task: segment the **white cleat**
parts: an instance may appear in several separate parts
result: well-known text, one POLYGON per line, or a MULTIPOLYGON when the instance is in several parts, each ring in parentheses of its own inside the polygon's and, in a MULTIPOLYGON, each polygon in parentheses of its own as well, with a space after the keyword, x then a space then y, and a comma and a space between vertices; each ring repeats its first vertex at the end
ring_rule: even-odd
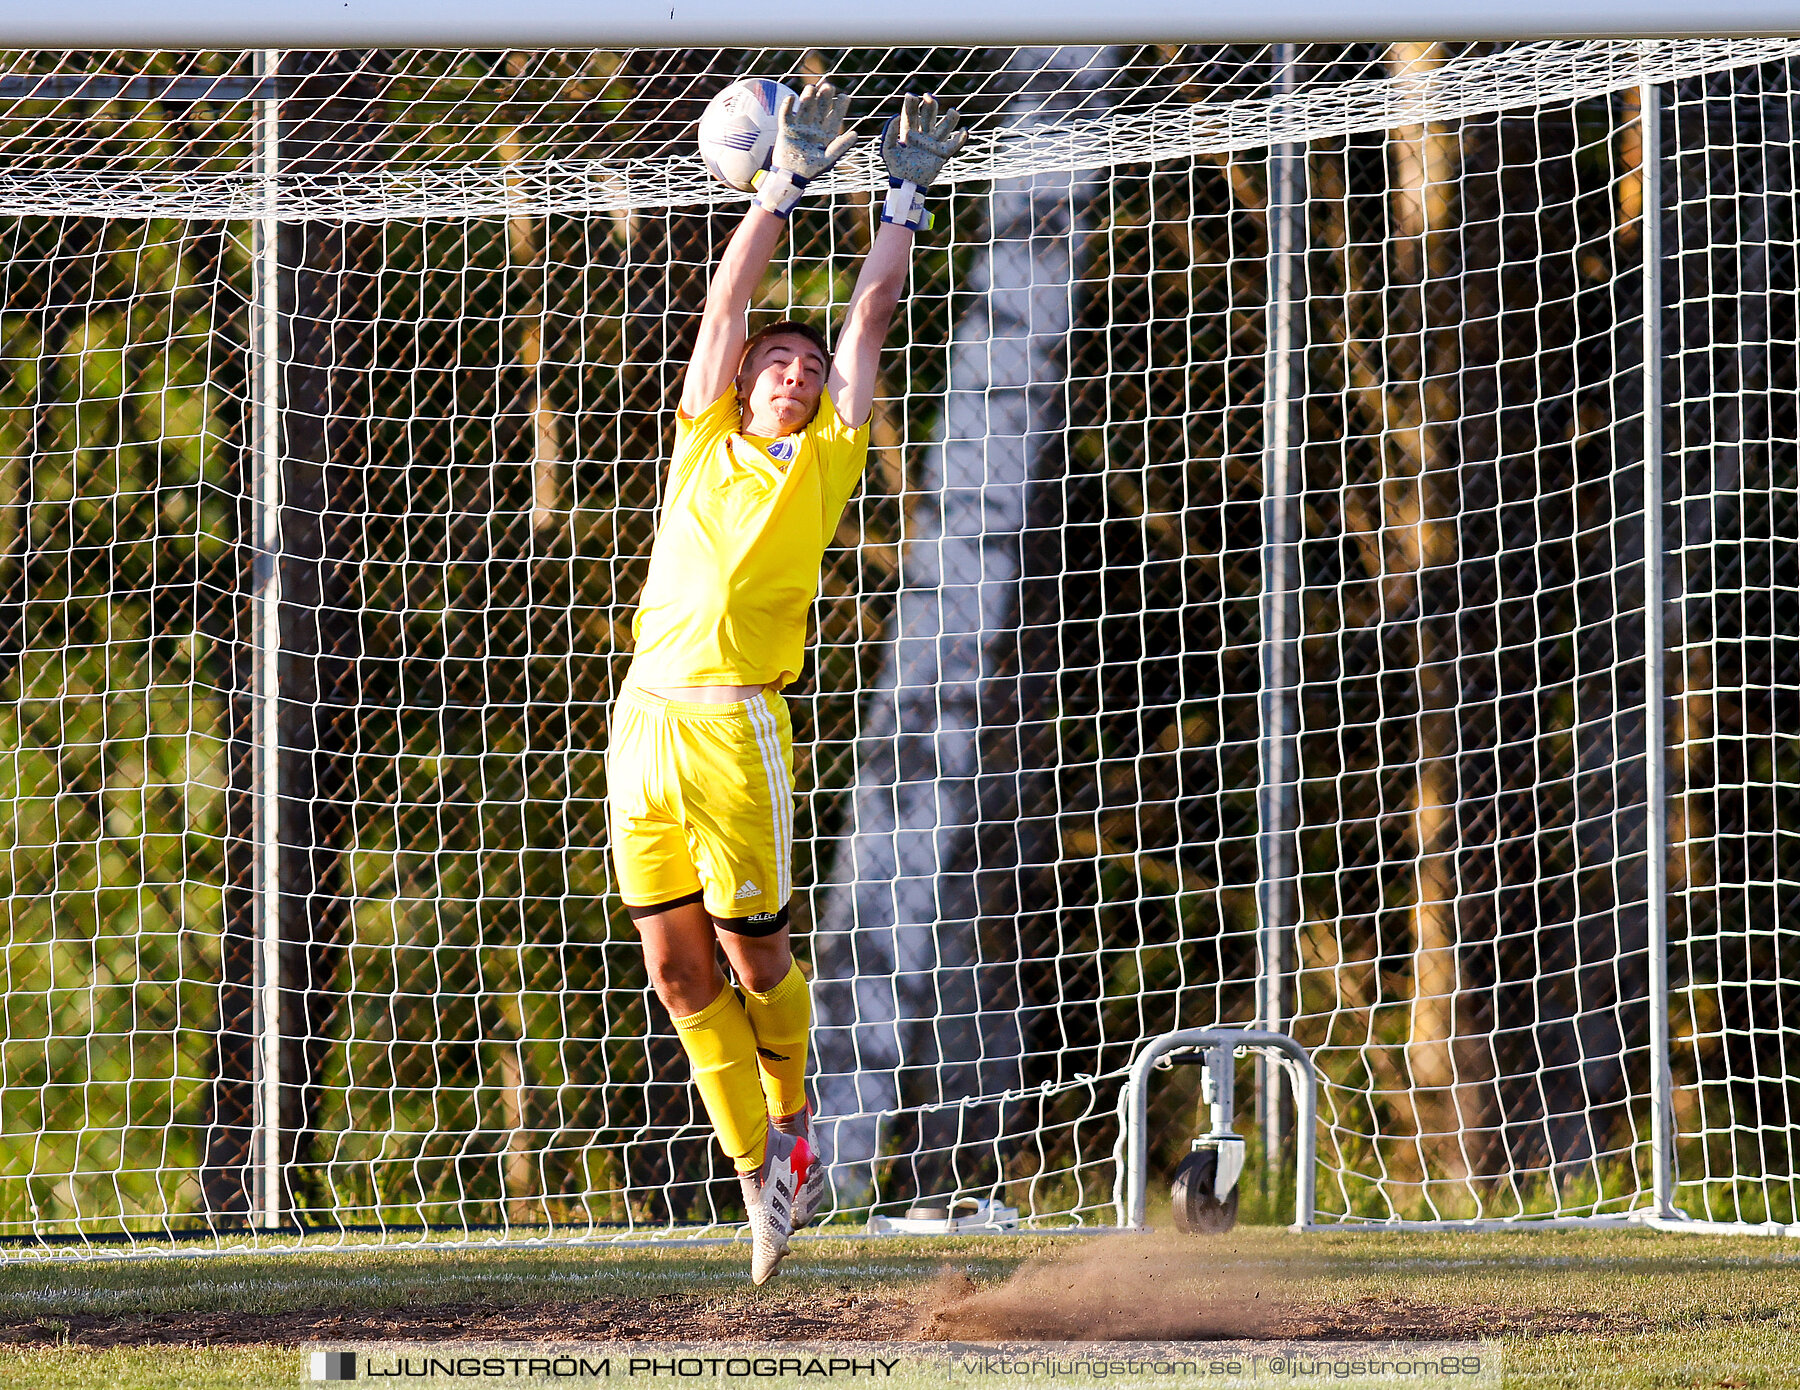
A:
POLYGON ((794 1204, 792 1228, 797 1231, 808 1225, 817 1213, 826 1195, 826 1168, 815 1135, 812 1106, 808 1104, 798 1115, 782 1122, 793 1127, 790 1131, 806 1143, 811 1159, 806 1175, 799 1188, 794 1204))
POLYGON ((755 1173, 739 1174, 753 1244, 751 1277, 753 1285, 761 1285, 776 1273, 781 1260, 789 1253, 789 1238, 794 1227, 795 1198, 810 1166, 815 1166, 811 1149, 804 1137, 784 1134, 771 1123, 768 1129, 764 1162, 755 1173))

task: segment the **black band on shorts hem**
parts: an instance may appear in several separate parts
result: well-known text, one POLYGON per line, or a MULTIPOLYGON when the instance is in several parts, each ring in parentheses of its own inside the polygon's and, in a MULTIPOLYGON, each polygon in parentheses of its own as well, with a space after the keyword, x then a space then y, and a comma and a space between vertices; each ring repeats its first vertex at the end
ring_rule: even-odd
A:
POLYGON ((715 928, 739 935, 755 938, 772 935, 787 926, 789 921, 789 907, 785 905, 773 914, 757 914, 741 918, 726 918, 712 915, 715 928))
POLYGON ((640 906, 625 904, 629 917, 635 922, 644 918, 688 905, 703 903, 704 895, 703 891, 697 891, 682 897, 654 905, 640 906))

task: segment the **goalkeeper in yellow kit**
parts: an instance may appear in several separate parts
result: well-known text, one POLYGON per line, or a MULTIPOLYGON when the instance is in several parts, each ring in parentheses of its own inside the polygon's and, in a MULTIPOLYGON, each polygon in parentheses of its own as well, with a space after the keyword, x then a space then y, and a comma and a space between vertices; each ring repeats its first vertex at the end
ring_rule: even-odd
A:
POLYGON ((842 130, 847 100, 822 81, 783 103, 772 164, 713 276, 682 392, 665 501, 634 626, 635 658, 614 710, 608 759, 609 818, 619 889, 643 941, 650 980, 671 1015, 720 1143, 740 1173, 753 1241, 752 1281, 764 1283, 787 1252, 790 1233, 812 1217, 826 1189, 805 1089, 811 1011, 807 983, 792 960, 788 927, 793 809, 791 727, 780 689, 798 675, 824 552, 864 466, 879 354, 906 280, 914 233, 925 221, 923 193, 963 141, 954 111, 940 115, 932 98, 907 97, 881 139, 891 189, 833 351, 817 328, 785 320, 746 338, 748 306, 805 186, 837 163, 852 138, 842 130), (715 961, 721 946, 738 988, 727 985, 715 961))

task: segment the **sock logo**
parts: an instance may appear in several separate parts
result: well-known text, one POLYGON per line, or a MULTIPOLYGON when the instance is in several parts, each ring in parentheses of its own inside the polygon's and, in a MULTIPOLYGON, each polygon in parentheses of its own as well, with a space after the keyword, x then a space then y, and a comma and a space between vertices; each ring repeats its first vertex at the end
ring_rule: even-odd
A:
POLYGON ((757 1055, 766 1060, 778 1062, 790 1061, 789 1057, 775 1052, 765 1047, 759 1045, 756 1049, 757 1055))
POLYGON ((742 901, 748 898, 752 898, 760 895, 762 890, 751 880, 746 879, 737 889, 734 895, 734 901, 742 901))

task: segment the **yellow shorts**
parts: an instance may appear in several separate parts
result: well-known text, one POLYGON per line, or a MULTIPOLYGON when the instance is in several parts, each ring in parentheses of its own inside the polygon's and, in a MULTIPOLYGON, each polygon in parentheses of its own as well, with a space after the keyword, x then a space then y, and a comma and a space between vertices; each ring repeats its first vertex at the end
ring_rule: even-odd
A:
POLYGON ((642 911, 699 900, 722 927, 748 935, 767 935, 785 924, 790 893, 793 825, 791 720, 785 699, 770 690, 742 703, 716 704, 672 701, 628 685, 620 694, 613 709, 607 765, 609 826, 618 885, 626 906, 642 911))

